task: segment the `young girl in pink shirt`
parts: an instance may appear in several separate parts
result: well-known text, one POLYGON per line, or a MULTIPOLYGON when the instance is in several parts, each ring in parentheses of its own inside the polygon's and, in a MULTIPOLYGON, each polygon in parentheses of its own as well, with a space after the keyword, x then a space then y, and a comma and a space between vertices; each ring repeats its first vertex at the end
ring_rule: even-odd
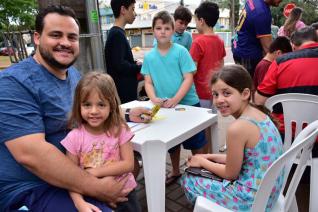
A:
MULTIPOLYGON (((134 168, 134 158, 132 146, 130 142, 133 135, 121 114, 120 103, 116 88, 113 79, 107 74, 96 72, 90 72, 81 79, 76 88, 73 106, 69 122, 72 131, 70 131, 66 138, 60 142, 65 147, 67 156, 75 163, 88 172, 96 177, 100 178, 108 176, 115 176, 119 179, 128 175, 128 180, 125 185, 124 189, 133 190, 128 195, 128 202, 119 203, 115 211, 141 211, 134 189, 137 185, 132 172, 134 168)), ((73 200, 76 207, 80 211, 101 211, 95 206, 85 201, 85 198, 80 194, 70 190, 70 195, 73 200)))

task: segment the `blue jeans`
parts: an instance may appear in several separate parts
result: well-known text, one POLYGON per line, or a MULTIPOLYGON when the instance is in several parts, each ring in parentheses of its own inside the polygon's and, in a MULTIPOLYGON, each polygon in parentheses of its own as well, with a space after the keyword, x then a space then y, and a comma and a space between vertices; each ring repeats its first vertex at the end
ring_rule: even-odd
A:
MULTIPOLYGON (((14 211, 18 211, 19 208, 24 205, 30 210, 28 211, 37 212, 44 212, 42 211, 49 212, 63 211, 72 212, 78 212, 67 190, 55 187, 48 185, 44 185, 30 190, 22 194, 16 199, 16 203, 6 210, 6 211, 10 212, 14 211)), ((83 197, 86 201, 96 206, 104 212, 111 212, 111 209, 104 203, 90 197, 83 197)))

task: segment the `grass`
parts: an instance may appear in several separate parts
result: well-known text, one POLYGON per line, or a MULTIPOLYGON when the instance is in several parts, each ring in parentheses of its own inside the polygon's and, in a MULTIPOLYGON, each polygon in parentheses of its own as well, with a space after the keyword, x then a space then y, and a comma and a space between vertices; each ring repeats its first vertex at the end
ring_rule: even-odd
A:
POLYGON ((11 65, 10 59, 9 56, 0 56, 0 70, 5 68, 11 65))

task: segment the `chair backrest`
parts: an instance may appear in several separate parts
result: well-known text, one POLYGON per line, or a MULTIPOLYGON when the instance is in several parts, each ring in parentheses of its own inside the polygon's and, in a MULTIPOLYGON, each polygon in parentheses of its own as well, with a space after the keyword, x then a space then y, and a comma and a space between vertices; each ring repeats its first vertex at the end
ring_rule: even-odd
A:
POLYGON ((293 136, 292 122, 296 123, 295 134, 295 138, 303 128, 304 124, 309 124, 314 121, 318 119, 318 96, 316 95, 297 93, 288 93, 284 94, 275 95, 271 97, 266 100, 265 105, 269 110, 273 111, 273 106, 277 104, 277 103, 281 103, 283 108, 284 122, 285 131, 284 146, 284 151, 288 150, 291 145, 293 136))
POLYGON ((312 150, 313 146, 318 134, 318 120, 316 120, 303 129, 298 135, 290 148, 273 163, 266 172, 258 190, 256 194, 254 202, 251 211, 265 211, 266 206, 273 187, 278 177, 281 173, 281 172, 285 167, 285 175, 289 175, 290 168, 286 168, 291 166, 296 157, 299 156, 299 162, 297 166, 296 170, 289 185, 287 192, 285 196, 285 212, 289 209, 296 191, 298 184, 306 166, 307 162, 310 158, 310 154, 312 150))

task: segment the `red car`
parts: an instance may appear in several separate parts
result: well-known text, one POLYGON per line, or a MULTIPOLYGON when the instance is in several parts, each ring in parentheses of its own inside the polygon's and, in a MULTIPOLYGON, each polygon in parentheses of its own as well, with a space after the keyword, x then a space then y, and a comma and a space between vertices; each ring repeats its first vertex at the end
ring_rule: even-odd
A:
POLYGON ((5 56, 14 55, 14 49, 11 47, 2 47, 4 48, 0 48, 0 54, 1 56, 5 56))

